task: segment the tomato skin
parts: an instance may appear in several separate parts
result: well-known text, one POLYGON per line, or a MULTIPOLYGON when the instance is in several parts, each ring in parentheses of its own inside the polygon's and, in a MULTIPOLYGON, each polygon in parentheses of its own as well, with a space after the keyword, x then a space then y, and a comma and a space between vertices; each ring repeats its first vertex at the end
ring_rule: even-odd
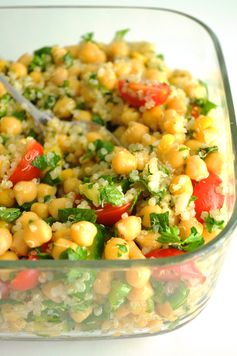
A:
POLYGON ((118 88, 120 96, 129 104, 134 107, 138 108, 144 106, 147 102, 151 101, 155 102, 153 106, 162 105, 167 99, 170 93, 170 88, 168 84, 162 83, 150 85, 142 83, 128 82, 125 80, 120 80, 118 83, 118 88))
POLYGON ((119 207, 110 205, 106 205, 105 207, 96 209, 95 210, 97 217, 97 223, 109 226, 114 224, 121 219, 121 216, 125 213, 127 213, 129 215, 132 213, 128 211, 131 205, 131 202, 129 202, 124 205, 119 207))
POLYGON ((31 165, 31 162, 38 156, 43 154, 44 150, 42 145, 36 141, 35 140, 31 143, 30 143, 25 154, 23 156, 12 174, 9 179, 14 185, 18 182, 21 181, 29 181, 40 176, 42 172, 37 168, 31 165))
POLYGON ((34 288, 37 286, 40 272, 38 270, 32 269, 27 269, 29 270, 25 270, 18 272, 14 279, 11 282, 11 287, 16 290, 21 291, 26 291, 34 288))
POLYGON ((218 190, 222 182, 222 181, 216 174, 209 172, 209 176, 206 178, 198 182, 193 182, 193 195, 198 198, 194 202, 195 205, 196 217, 198 221, 203 223, 203 219, 201 217, 202 211, 209 212, 215 209, 219 209, 223 206, 225 197, 222 193, 218 190))
MULTIPOLYGON (((173 281, 183 279, 187 281, 190 285, 204 283, 206 278, 199 270, 196 265, 194 261, 190 261, 182 263, 175 265, 158 267, 153 269, 153 273, 152 274, 155 279, 162 281, 173 281)), ((147 259, 148 258, 165 258, 169 257, 178 256, 183 254, 186 252, 173 248, 168 248, 166 249, 157 249, 152 251, 145 255, 147 259)))

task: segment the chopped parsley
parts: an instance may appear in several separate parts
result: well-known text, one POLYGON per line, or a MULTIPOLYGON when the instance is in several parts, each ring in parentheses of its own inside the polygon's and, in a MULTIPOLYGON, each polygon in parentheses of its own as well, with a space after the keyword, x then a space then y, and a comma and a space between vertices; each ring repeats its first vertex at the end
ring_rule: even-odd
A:
POLYGON ((94 34, 93 32, 89 32, 84 34, 81 36, 81 41, 88 42, 94 42, 94 34))
POLYGON ((161 54, 157 54, 156 57, 162 60, 163 62, 164 60, 165 59, 163 54, 159 53, 161 54))
POLYGON ((122 244, 118 244, 116 245, 118 248, 118 257, 120 257, 127 253, 128 251, 128 249, 126 245, 122 244))
POLYGON ((67 52, 63 57, 63 61, 66 67, 67 68, 71 67, 73 64, 74 60, 70 52, 67 52))
POLYGON ((217 220, 210 216, 210 214, 208 214, 208 215, 205 219, 204 217, 205 224, 209 233, 210 233, 214 230, 217 229, 221 229, 221 231, 224 227, 224 220, 217 220))
POLYGON ((40 49, 35 51, 34 54, 33 58, 28 68, 29 72, 32 72, 35 68, 39 67, 43 71, 45 71, 48 65, 52 63, 52 58, 51 54, 52 48, 50 47, 44 47, 40 49))
POLYGON ((125 301, 131 289, 131 286, 126 283, 122 282, 118 280, 113 280, 111 286, 111 290, 108 297, 110 305, 111 310, 114 311, 118 309, 125 301))
POLYGON ((60 259, 75 261, 82 260, 86 260, 88 255, 88 251, 87 251, 86 247, 84 247, 78 246, 76 250, 74 250, 71 248, 69 248, 64 251, 60 254, 60 259))
POLYGON ((108 154, 112 153, 114 149, 114 145, 109 141, 106 141, 98 139, 95 141, 94 141, 90 148, 89 147, 87 151, 85 154, 82 158, 82 162, 87 159, 89 159, 93 157, 95 154, 99 159, 101 161, 105 161, 105 156, 108 154))
POLYGON ((33 166, 43 171, 48 168, 53 169, 57 166, 58 162, 61 160, 61 156, 60 156, 54 152, 49 152, 49 153, 37 156, 31 163, 33 166))
POLYGON ((214 103, 210 101, 206 98, 204 99, 195 99, 191 101, 191 104, 199 107, 201 116, 202 115, 207 115, 209 112, 211 110, 217 107, 218 106, 214 103))
POLYGON ((12 208, 0 207, 0 219, 6 222, 10 223, 15 221, 21 214, 21 210, 18 208, 12 208))
POLYGON ((7 115, 8 109, 8 105, 12 98, 11 97, 8 93, 4 95, 3 95, 1 99, 0 100, 0 118, 6 115, 7 115))
POLYGON ((25 121, 26 119, 26 115, 25 111, 15 111, 12 113, 12 117, 13 116, 20 120, 21 121, 25 121))
POLYGON ((42 177, 41 182, 54 186, 60 185, 61 181, 60 177, 52 178, 51 174, 53 170, 52 168, 51 170, 47 171, 43 178, 42 177))
POLYGON ((92 117, 92 121, 99 125, 104 126, 106 126, 106 122, 98 115, 93 115, 92 117))
POLYGON ((126 34, 131 30, 127 28, 128 29, 123 29, 116 32, 114 37, 114 41, 119 41, 123 40, 126 35, 126 34))
POLYGON ((200 158, 204 159, 208 156, 207 155, 213 152, 217 152, 218 150, 218 146, 209 146, 211 147, 199 148, 197 152, 200 158))
POLYGON ((44 108, 47 109, 52 109, 56 103, 57 99, 58 98, 54 95, 51 94, 49 95, 45 98, 44 104, 44 108))
POLYGON ((107 185, 99 189, 99 197, 100 205, 111 204, 117 206, 122 205, 124 202, 124 195, 121 190, 117 187, 113 185, 107 185))
POLYGON ((94 223, 96 222, 96 215, 94 211, 95 210, 90 209, 72 208, 67 208, 63 209, 59 209, 58 213, 59 219, 61 222, 65 222, 70 221, 70 222, 87 221, 94 223))

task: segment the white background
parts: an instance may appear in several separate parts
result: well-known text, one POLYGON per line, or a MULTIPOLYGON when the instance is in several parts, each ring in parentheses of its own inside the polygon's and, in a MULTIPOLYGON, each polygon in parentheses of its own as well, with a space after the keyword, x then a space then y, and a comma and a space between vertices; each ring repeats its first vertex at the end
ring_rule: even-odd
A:
MULTIPOLYGON (((163 356, 237 356, 237 280, 237 261, 236 257, 237 245, 237 235, 232 241, 217 287, 207 307, 195 320, 178 330, 168 334, 154 337, 118 340, 71 342, 50 342, 0 341, 0 356, 24 355, 45 356, 51 355, 60 356, 68 355, 99 356, 128 356, 156 355, 163 356)), ((232 91, 233 99, 237 113, 237 66, 236 62, 237 38, 237 0, 200 0, 196 1, 188 0, 137 0, 133 1, 120 0, 118 1, 102 1, 107 5, 127 5, 154 6, 174 9, 182 11, 200 19, 212 28, 219 38, 224 53, 232 91)), ((0 0, 0 6, 21 5, 96 5, 103 4, 99 1, 59 0, 26 1, 15 0, 0 0)))

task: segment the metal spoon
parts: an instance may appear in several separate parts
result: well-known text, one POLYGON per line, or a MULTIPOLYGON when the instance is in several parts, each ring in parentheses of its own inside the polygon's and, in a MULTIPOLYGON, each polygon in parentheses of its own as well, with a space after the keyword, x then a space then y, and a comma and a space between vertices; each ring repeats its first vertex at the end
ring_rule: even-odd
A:
MULTIPOLYGON (((2 74, 0 74, 0 82, 2 82, 4 86, 11 95, 33 118, 36 130, 41 134, 44 135, 45 127, 48 123, 53 117, 50 113, 41 111, 16 90, 9 82, 7 78, 2 74)), ((67 121, 67 124, 70 123, 74 126, 74 125, 78 125, 87 131, 97 131, 102 128, 99 124, 89 121, 82 120, 78 121, 67 121)), ((109 131, 103 127, 103 131, 107 134, 116 145, 121 145, 118 139, 109 131)))

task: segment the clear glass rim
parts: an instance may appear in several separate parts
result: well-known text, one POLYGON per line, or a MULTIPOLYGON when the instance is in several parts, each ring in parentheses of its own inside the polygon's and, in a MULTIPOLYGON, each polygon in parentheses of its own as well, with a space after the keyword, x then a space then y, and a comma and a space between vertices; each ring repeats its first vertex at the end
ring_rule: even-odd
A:
MULTIPOLYGON (((58 260, 40 260, 34 261, 30 260, 0 261, 0 269, 21 269, 28 268, 35 269, 42 268, 46 269, 71 268, 96 269, 106 268, 119 269, 125 269, 136 266, 156 267, 183 263, 191 259, 195 259, 199 256, 209 252, 217 245, 229 237, 234 230, 237 224, 237 202, 235 198, 235 202, 232 214, 226 226, 217 237, 212 240, 195 251, 186 253, 179 256, 157 259, 143 259, 121 260, 90 260, 80 261, 58 260)), ((137 11, 147 10, 169 12, 185 17, 195 22, 203 28, 209 35, 214 45, 216 52, 224 87, 231 132, 233 154, 236 158, 237 146, 237 140, 233 139, 237 136, 237 129, 234 109, 230 87, 227 71, 223 54, 219 41, 216 35, 210 27, 200 20, 188 14, 175 10, 157 7, 135 6, 87 5, 38 5, 34 6, 0 6, 0 10, 43 9, 116 9, 131 9, 137 11)), ((237 165, 234 165, 235 181, 235 192, 236 190, 237 165)))

